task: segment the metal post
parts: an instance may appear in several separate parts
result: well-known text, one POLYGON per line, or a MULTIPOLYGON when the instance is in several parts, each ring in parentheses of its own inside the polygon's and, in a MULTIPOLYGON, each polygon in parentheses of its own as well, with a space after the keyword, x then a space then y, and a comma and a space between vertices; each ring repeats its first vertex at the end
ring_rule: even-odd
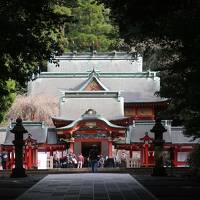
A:
POLYGON ((164 142, 163 137, 163 133, 167 131, 164 127, 161 122, 161 119, 157 119, 155 124, 151 130, 149 130, 155 134, 155 135, 153 143, 154 144, 154 148, 155 168, 154 166, 152 176, 166 176, 167 174, 165 169, 163 165, 163 146, 164 142))
POLYGON ((23 147, 24 143, 23 136, 24 133, 27 133, 27 130, 23 127, 22 123, 22 119, 20 117, 16 120, 16 124, 12 130, 9 131, 13 133, 14 133, 15 137, 15 141, 14 139, 13 143, 15 147, 15 168, 13 169, 10 177, 14 178, 21 177, 26 177, 25 169, 23 167, 23 147))

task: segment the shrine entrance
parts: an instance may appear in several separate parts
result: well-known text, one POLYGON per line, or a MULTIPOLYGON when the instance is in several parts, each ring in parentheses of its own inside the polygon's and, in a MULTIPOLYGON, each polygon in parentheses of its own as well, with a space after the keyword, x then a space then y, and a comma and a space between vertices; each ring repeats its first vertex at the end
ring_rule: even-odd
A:
POLYGON ((99 152, 99 154, 101 154, 106 157, 112 158, 113 143, 115 138, 121 138, 119 137, 125 138, 125 135, 127 128, 126 126, 120 126, 112 123, 106 119, 97 114, 96 111, 92 110, 93 109, 88 109, 80 118, 72 122, 66 126, 61 127, 57 128, 57 134, 58 136, 62 141, 63 137, 65 141, 69 142, 70 146, 69 147, 69 151, 74 153, 77 155, 81 152, 85 158, 89 156, 89 152, 92 147, 92 145, 96 145, 99 152))
POLYGON ((91 149, 93 145, 95 145, 100 155, 101 153, 101 142, 81 142, 81 150, 82 154, 84 157, 88 157, 89 155, 90 149, 91 149))

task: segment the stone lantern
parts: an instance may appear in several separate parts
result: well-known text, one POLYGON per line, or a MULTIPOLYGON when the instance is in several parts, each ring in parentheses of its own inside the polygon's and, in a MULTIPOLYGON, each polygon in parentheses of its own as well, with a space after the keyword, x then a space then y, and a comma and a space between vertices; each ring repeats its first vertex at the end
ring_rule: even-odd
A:
POLYGON ((24 145, 23 134, 28 132, 24 127, 22 124, 22 120, 19 116, 16 121, 16 124, 12 130, 9 131, 13 133, 14 133, 14 139, 13 143, 15 147, 15 167, 16 168, 12 169, 11 177, 15 178, 20 177, 26 177, 25 169, 23 167, 23 147, 24 145))
POLYGON ((155 134, 153 144, 154 144, 154 148, 155 168, 154 166, 152 176, 165 176, 167 175, 165 169, 163 165, 163 146, 164 142, 163 137, 163 133, 167 131, 162 124, 160 118, 157 118, 155 124, 153 127, 150 131, 154 133, 155 134))

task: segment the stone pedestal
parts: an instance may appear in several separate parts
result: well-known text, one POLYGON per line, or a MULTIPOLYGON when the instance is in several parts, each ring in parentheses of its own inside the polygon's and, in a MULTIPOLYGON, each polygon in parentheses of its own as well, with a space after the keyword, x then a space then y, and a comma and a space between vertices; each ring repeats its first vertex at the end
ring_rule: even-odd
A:
POLYGON ((154 166, 153 170, 152 176, 167 176, 166 170, 165 169, 163 165, 163 147, 164 141, 154 141, 154 149, 155 167, 154 166))
POLYGON ((157 119, 155 124, 154 126, 151 130, 155 135, 153 143, 154 145, 154 151, 155 167, 154 165, 152 176, 167 176, 166 170, 165 169, 163 165, 163 146, 164 142, 163 137, 163 133, 167 131, 164 127, 161 122, 161 119, 157 119))

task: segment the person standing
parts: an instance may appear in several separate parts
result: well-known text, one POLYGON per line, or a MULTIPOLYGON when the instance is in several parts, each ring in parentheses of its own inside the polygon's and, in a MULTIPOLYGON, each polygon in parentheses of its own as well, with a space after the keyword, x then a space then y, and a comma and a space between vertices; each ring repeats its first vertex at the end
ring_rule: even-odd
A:
POLYGON ((105 160, 103 156, 104 155, 100 155, 99 162, 98 160, 99 164, 99 167, 102 168, 104 167, 104 164, 105 160))
POLYGON ((82 168, 82 167, 84 163, 84 158, 82 154, 83 153, 80 153, 77 158, 78 162, 77 168, 82 168))
POLYGON ((1 153, 1 162, 3 170, 6 170, 6 164, 8 156, 6 151, 3 149, 2 148, 3 151, 1 153))
POLYGON ((91 164, 92 171, 93 173, 97 172, 97 168, 98 158, 98 152, 96 146, 97 145, 93 145, 89 153, 89 157, 91 164))
POLYGON ((73 168, 77 167, 78 164, 76 155, 74 153, 72 154, 73 168))
POLYGON ((123 151, 121 155, 121 167, 126 167, 127 161, 127 156, 125 152, 123 151))

